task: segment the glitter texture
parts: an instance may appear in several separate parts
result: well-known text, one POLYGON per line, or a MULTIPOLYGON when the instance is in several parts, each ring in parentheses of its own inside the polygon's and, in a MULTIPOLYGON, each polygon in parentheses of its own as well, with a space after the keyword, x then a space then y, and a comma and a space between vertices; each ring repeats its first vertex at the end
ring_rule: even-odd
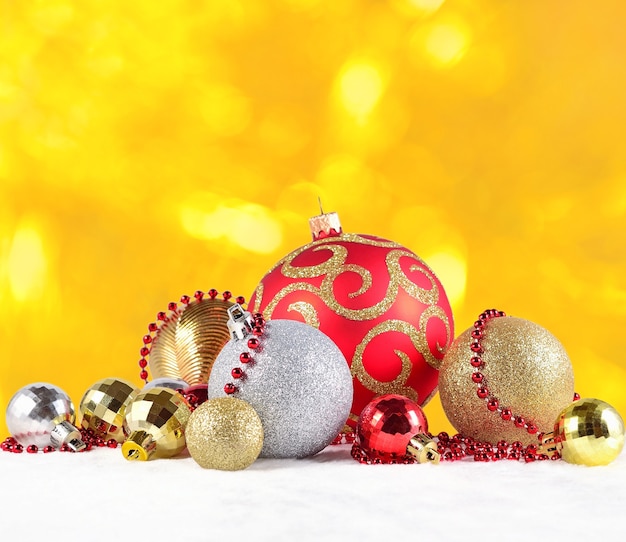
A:
POLYGON ((268 320, 287 319, 306 322, 328 335, 344 354, 353 375, 354 393, 349 423, 354 429, 360 412, 377 395, 387 393, 403 394, 424 405, 437 386, 438 370, 446 350, 454 338, 452 312, 444 289, 432 270, 413 252, 394 242, 372 236, 344 233, 316 240, 298 248, 285 256, 263 277, 249 303, 252 312, 261 312, 268 320))
POLYGON ((48 383, 33 383, 22 388, 16 392, 8 404, 6 412, 6 421, 9 432, 23 446, 35 445, 40 448, 51 444, 50 434, 56 425, 64 421, 73 423, 75 418, 74 407, 68 395, 60 388, 48 383))
POLYGON ((263 444, 263 428, 260 418, 253 408, 245 401, 232 397, 221 397, 209 400, 199 406, 192 414, 187 425, 186 432, 187 447, 192 457, 201 467, 206 468, 231 471, 245 469, 255 461, 260 454, 263 444))
POLYGON ((250 352, 254 360, 244 367, 246 376, 237 383, 239 390, 235 396, 246 401, 256 410, 263 424, 264 440, 261 457, 305 457, 317 453, 329 444, 343 428, 350 412, 353 393, 352 377, 345 359, 338 347, 322 332, 304 323, 287 320, 273 320, 266 324, 260 349, 254 351, 247 348, 247 339, 228 342, 215 361, 208 385, 208 398, 224 397, 224 384, 232 381, 231 370, 235 367, 243 367, 239 359, 241 352, 250 352))
MULTIPOLYGON (((540 432, 550 432, 561 409, 571 403, 574 392, 574 377, 570 361, 563 347, 553 335, 537 324, 520 318, 505 317, 492 320, 485 326, 484 338, 480 341, 485 351, 481 356, 485 364, 481 371, 486 377, 486 384, 492 395, 498 398, 500 407, 511 409, 514 414, 523 416, 526 421, 535 423, 540 432)), ((443 408, 450 422, 461 434, 492 443, 503 439, 510 442, 519 441, 524 444, 537 443, 537 436, 528 434, 525 430, 514 426, 513 422, 502 420, 498 412, 489 412, 484 401, 476 396, 477 387, 471 377, 473 370, 470 361, 471 327, 458 336, 444 357, 439 376, 439 389, 443 408)))
POLYGON ((288 306, 288 311, 294 311, 300 313, 304 319, 305 323, 319 329, 319 318, 314 306, 312 304, 304 302, 297 302, 292 304, 288 306))

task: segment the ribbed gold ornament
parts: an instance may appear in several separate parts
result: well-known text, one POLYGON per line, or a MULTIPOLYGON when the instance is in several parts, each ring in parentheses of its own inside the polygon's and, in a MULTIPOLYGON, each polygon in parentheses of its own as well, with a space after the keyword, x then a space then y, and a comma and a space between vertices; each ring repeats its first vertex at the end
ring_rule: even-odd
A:
POLYGON ((187 446, 192 457, 201 467, 206 468, 231 471, 245 469, 256 460, 260 453, 263 445, 263 428, 259 416, 250 404, 242 400, 232 397, 222 397, 208 400, 199 406, 193 413, 189 421, 186 432, 187 446))
POLYGON ((606 465, 613 461, 621 452, 624 446, 625 434, 624 422, 619 414, 612 406, 605 402, 597 399, 587 398, 575 402, 567 407, 559 414, 554 427, 554 432, 546 435, 543 440, 542 452, 558 452, 565 461, 576 464, 591 466, 606 465))
POLYGON ((149 356, 149 367, 153 378, 168 377, 182 379, 190 385, 206 384, 215 359, 230 337, 227 326, 228 318, 228 308, 234 304, 226 300, 206 298, 199 301, 190 303, 182 312, 174 315, 158 330, 152 344, 149 356))
POLYGON ((124 433, 129 437, 122 447, 122 453, 127 460, 146 460, 152 457, 171 457, 180 453, 185 447, 185 428, 191 414, 191 409, 185 398, 179 393, 168 388, 155 387, 146 391, 139 393, 127 409, 124 421, 124 433))
POLYGON ((112 438, 119 442, 123 442, 125 438, 122 427, 127 407, 139 393, 139 389, 129 381, 117 378, 106 378, 96 382, 86 391, 81 400, 79 407, 81 417, 81 426, 85 429, 91 429, 103 438, 108 439, 112 438))

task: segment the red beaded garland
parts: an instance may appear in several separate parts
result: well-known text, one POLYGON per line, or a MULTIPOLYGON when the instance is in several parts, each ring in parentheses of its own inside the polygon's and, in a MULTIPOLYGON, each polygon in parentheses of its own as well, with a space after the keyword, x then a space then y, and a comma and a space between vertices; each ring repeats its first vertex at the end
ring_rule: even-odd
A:
MULTIPOLYGON (((508 408, 501 406, 497 397, 491 394, 487 385, 487 377, 480 369, 484 368, 485 364, 479 354, 483 353, 481 341, 484 337, 486 329, 488 329, 487 323, 492 319, 506 316, 505 312, 494 309, 489 309, 482 312, 474 323, 472 333, 471 331, 472 340, 470 347, 471 354, 470 359, 470 363, 474 370, 471 377, 473 382, 478 385, 476 392, 478 397, 485 400, 487 409, 492 412, 497 412, 503 420, 507 421, 512 420, 515 426, 521 429, 525 429, 529 434, 536 434, 538 430, 536 425, 531 421, 526 420, 523 416, 515 414, 508 408)), ((580 397, 576 392, 574 395, 574 401, 578 400, 580 397)))
POLYGON ((473 382, 478 385, 476 392, 478 397, 485 400, 487 409, 492 412, 497 412, 504 421, 512 420, 515 426, 521 429, 525 429, 529 434, 535 434, 537 429, 535 424, 524 419, 524 417, 516 414, 513 414, 509 408, 500 406, 498 398, 492 395, 487 385, 487 378, 485 374, 479 370, 485 367, 484 360, 479 356, 484 352, 481 342, 488 328, 487 323, 489 320, 506 316, 505 312, 494 309, 487 309, 480 314, 478 318, 474 323, 474 328, 471 333, 472 341, 470 344, 470 350, 472 354, 470 357, 470 363, 474 369, 471 377, 473 382))
MULTIPOLYGON (((253 336, 247 340, 247 346, 252 350, 258 350, 261 346, 261 340, 265 334, 265 319, 259 312, 253 315, 254 328, 253 326, 253 336)), ((244 366, 244 367, 235 367, 231 369, 231 374, 234 379, 240 380, 245 377, 245 366, 253 361, 252 355, 248 352, 242 352, 239 356, 239 360, 244 366)), ((227 395, 232 395, 238 391, 238 389, 233 382, 225 384, 224 391, 227 395)))
MULTIPOLYGON (((9 435, 0 445, 0 450, 13 453, 23 453, 24 449, 30 454, 36 454, 40 452, 47 454, 57 451, 55 447, 48 445, 40 449, 35 445, 30 445, 25 448, 13 437, 9 435)), ((85 448, 82 449, 81 452, 91 451, 94 447, 102 447, 117 448, 118 443, 115 439, 111 439, 105 442, 102 438, 96 436, 96 433, 91 429, 80 428, 79 430, 81 435, 80 439, 85 443, 85 448)), ((67 444, 63 444, 58 451, 76 453, 67 444)))
MULTIPOLYGON (((472 438, 457 434, 451 437, 445 432, 441 432, 435 437, 429 433, 426 434, 437 442, 437 449, 441 456, 441 460, 449 462, 470 458, 478 462, 486 462, 497 461, 505 459, 510 460, 528 462, 561 459, 558 454, 552 457, 538 453, 538 445, 531 444, 525 447, 518 441, 510 444, 502 440, 495 445, 490 443, 477 441, 472 438)), ((409 456, 370 459, 359 446, 357 442, 353 442, 351 453, 352 457, 361 463, 368 464, 406 464, 415 463, 415 459, 409 456)))

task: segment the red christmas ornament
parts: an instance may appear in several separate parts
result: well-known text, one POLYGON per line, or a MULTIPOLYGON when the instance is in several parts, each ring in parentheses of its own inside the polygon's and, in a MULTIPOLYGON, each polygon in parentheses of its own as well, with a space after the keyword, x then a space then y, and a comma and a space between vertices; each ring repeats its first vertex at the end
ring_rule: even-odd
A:
POLYGON ((188 387, 182 390, 182 394, 187 400, 191 406, 193 411, 194 410, 208 399, 208 384, 197 384, 188 387))
POLYGON ((363 408, 377 395, 393 393, 409 397, 419 405, 425 405, 436 392, 439 366, 454 336, 452 311, 442 285, 429 267, 413 252, 394 242, 373 236, 343 233, 335 212, 311 218, 312 242, 293 251, 278 262, 259 283, 249 303, 251 312, 260 312, 268 319, 291 319, 305 322, 321 330, 335 342, 349 362, 354 381, 354 398, 348 425, 353 429, 363 408))
POLYGON ((353 456, 363 462, 395 463, 400 462, 408 463, 419 462, 439 462, 440 457, 435 442, 427 435, 428 427, 427 420, 421 409, 417 404, 406 397, 393 394, 388 394, 376 398, 366 406, 359 418, 356 431, 356 439, 353 449, 353 456))

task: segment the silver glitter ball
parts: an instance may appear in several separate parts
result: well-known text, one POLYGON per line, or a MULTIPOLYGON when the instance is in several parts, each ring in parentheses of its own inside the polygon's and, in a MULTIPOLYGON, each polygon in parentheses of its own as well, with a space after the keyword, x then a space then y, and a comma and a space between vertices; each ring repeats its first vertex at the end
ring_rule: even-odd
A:
POLYGON ((50 435, 55 426, 64 421, 74 424, 75 412, 74 406, 69 397, 60 387, 47 383, 34 383, 26 386, 17 391, 11 399, 6 409, 6 424, 11 435, 23 446, 35 445, 40 448, 51 445, 50 435))
POLYGON ((146 384, 141 390, 143 392, 151 389, 155 387, 163 387, 171 389, 175 391, 180 389, 184 390, 188 388, 189 384, 183 380, 175 378, 167 377, 161 377, 153 380, 146 384))
POLYGON ((208 383, 208 398, 225 397, 224 385, 233 382, 238 389, 233 396, 248 402, 257 412, 263 425, 264 441, 260 457, 281 458, 299 458, 316 454, 333 441, 343 428, 350 413, 353 395, 352 377, 346 359, 332 340, 318 329, 300 322, 288 320, 273 320, 265 324, 265 333, 260 338, 260 347, 252 351, 246 344, 251 335, 241 340, 231 340, 224 347, 216 359, 208 383), (231 372, 233 368, 241 368, 244 372, 243 378, 233 379, 231 372), (251 353, 252 362, 244 364, 239 360, 242 352, 251 353))

